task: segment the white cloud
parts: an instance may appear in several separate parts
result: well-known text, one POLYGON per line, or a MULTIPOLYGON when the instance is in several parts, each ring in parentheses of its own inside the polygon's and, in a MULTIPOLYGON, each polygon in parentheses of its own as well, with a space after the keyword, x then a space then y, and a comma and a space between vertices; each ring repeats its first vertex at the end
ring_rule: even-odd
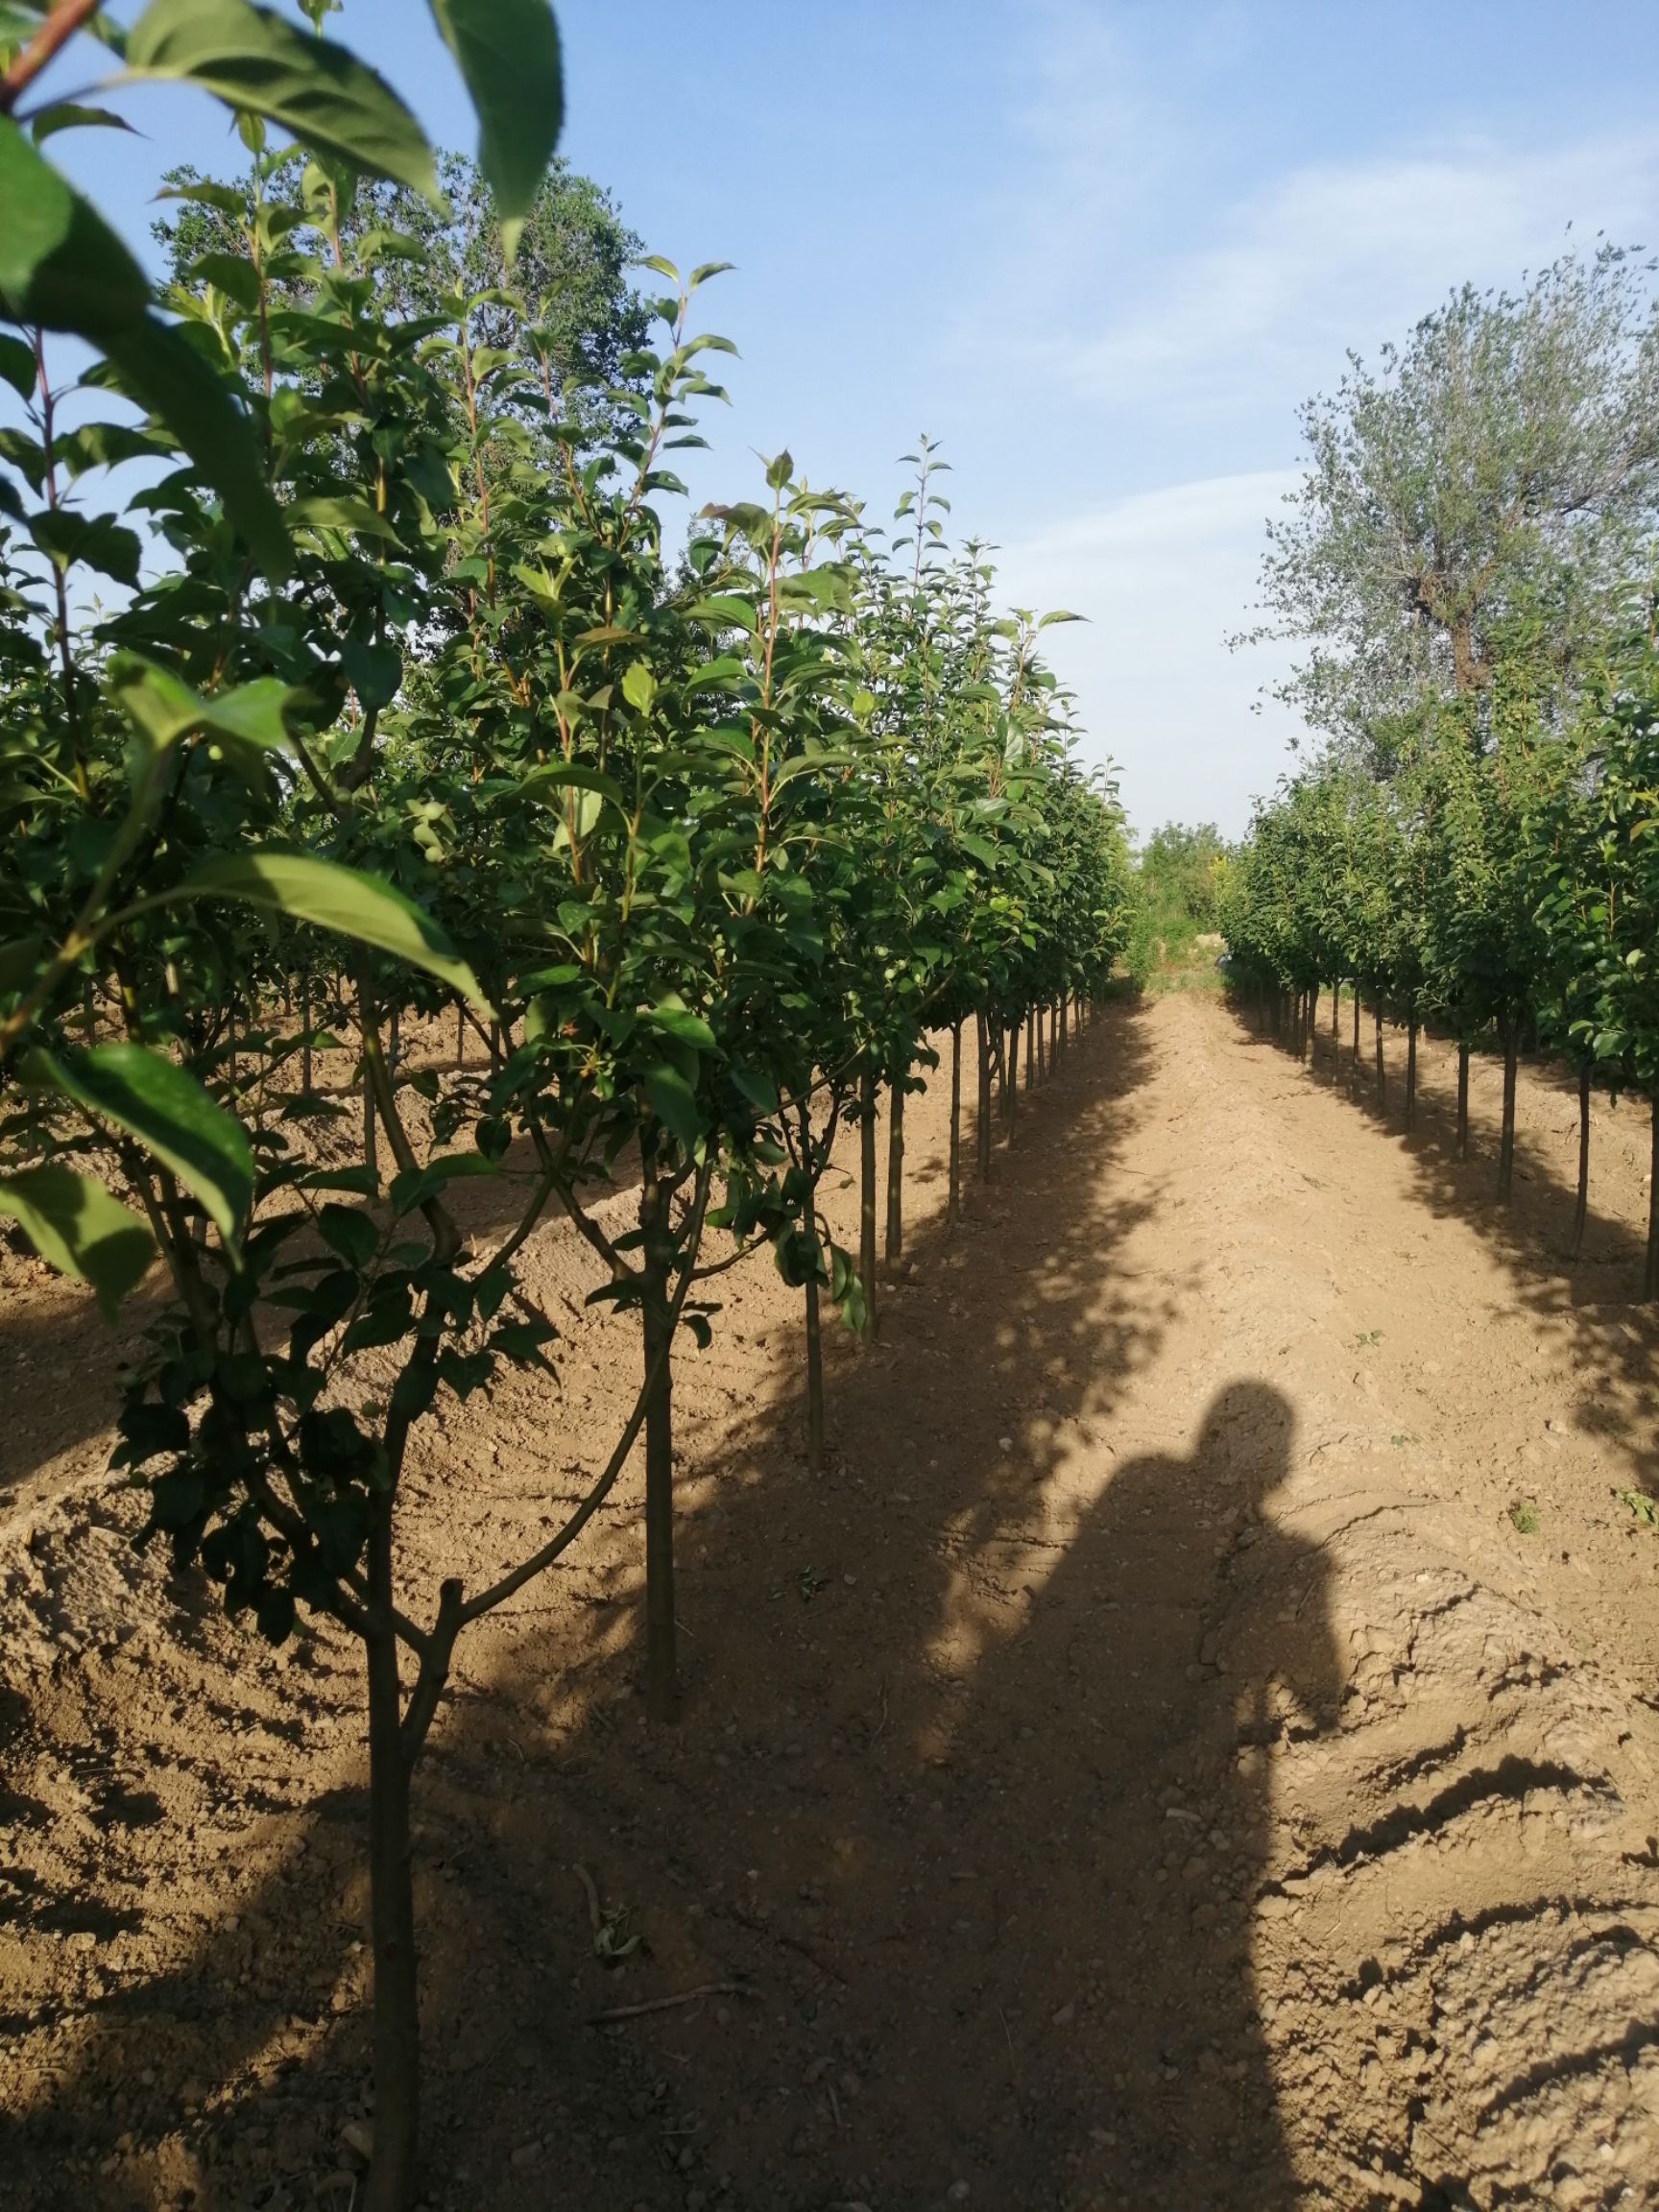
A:
POLYGON ((1065 606, 1088 620, 1047 631, 1045 647, 1058 673, 1076 692, 1092 757, 1113 757, 1122 771, 1122 796, 1137 829, 1142 835, 1166 820, 1215 820, 1230 834, 1243 830, 1252 795, 1269 789, 1287 760, 1286 745, 1299 725, 1270 700, 1255 714, 1260 687, 1286 666, 1286 654, 1273 646, 1229 653, 1222 640, 1244 624, 1253 596, 1263 520, 1295 481, 1292 471, 1262 470, 1178 485, 1118 500, 1002 548, 998 558, 1000 590, 1011 602, 1039 609, 1065 606))
POLYGON ((1521 150, 1477 140, 1434 154, 1295 169, 1221 217, 1214 237, 1173 262, 1118 313, 1045 334, 1044 368, 1098 404, 1234 408, 1267 400, 1283 407, 1338 369, 1349 346, 1367 353, 1384 337, 1398 337, 1461 280, 1516 285, 1523 273, 1562 252, 1572 233, 1586 244, 1599 228, 1626 244, 1649 231, 1659 202, 1659 148, 1650 138, 1521 150))

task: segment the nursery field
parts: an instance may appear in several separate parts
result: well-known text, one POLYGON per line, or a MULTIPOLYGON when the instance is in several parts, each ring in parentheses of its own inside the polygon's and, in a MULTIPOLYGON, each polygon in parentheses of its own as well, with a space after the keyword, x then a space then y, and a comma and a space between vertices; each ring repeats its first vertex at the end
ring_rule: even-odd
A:
MULTIPOLYGON (((642 1718, 637 1460, 575 1550, 463 1645, 414 1793, 426 2072, 424 2204, 466 2212, 525 2207, 1169 2207, 1649 2205, 1659 2202, 1659 1533, 1642 1508, 1652 1467, 1654 1326, 1640 1304, 1647 1127, 1637 1113, 1598 1121, 1598 1209, 1575 1270, 1551 1257, 1572 1218, 1577 1100, 1546 1070, 1521 1070, 1514 1206, 1492 1207, 1490 1158, 1454 1162, 1437 1139, 1456 1057, 1425 1040, 1413 1140, 1377 1112, 1324 1032, 1310 1068, 1214 999, 1177 994, 1098 1010, 1047 1081, 1022 1096, 1016 1140, 946 1233, 946 1085, 908 1101, 914 1223, 877 1341, 828 1343, 829 1449, 815 1477, 802 1455, 798 1304, 764 1250, 731 1270, 712 1345, 676 1363, 682 1719, 665 1729, 642 1718)), ((116 1395, 91 1381, 84 1292, 13 1260, 0 1350, 6 1861, 0 1922, 0 2204, 25 2212, 350 2205, 371 2124, 363 1714, 352 1639, 325 1620, 274 1650, 128 1537, 143 1507, 106 1469, 116 1395)), ((588 1480, 637 1387, 631 1321, 581 1303, 603 1270, 565 1221, 544 1222, 523 1250, 520 1281, 565 1327, 557 1385, 521 1369, 416 1431, 403 1481, 411 1574, 435 1581, 522 1551, 588 1480)), ((856 1142, 823 1186, 835 1235, 856 1234, 856 1142)), ((1477 1059, 1471 1118, 1488 1128, 1502 1069, 1477 1059)))

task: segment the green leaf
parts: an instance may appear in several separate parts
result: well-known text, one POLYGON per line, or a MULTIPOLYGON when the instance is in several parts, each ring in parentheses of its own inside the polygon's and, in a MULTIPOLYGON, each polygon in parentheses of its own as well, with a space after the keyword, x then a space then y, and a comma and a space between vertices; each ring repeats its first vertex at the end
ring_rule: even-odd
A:
POLYGON ((274 12, 243 0, 152 0, 129 34, 126 58, 129 73, 136 78, 191 82, 236 108, 274 121, 308 146, 342 156, 357 168, 392 179, 435 201, 438 187, 431 150, 414 115, 379 76, 335 41, 309 36, 274 12))
POLYGON ((256 434, 207 363, 179 333, 149 311, 149 288, 142 270, 110 228, 38 154, 16 124, 0 117, 0 309, 21 324, 72 332, 103 350, 114 367, 125 390, 164 423, 222 499, 228 516, 272 579, 286 577, 291 560, 279 511, 265 481, 256 434))
POLYGON ((88 566, 130 588, 137 587, 142 545, 136 534, 108 515, 89 517, 71 507, 43 510, 30 519, 30 534, 35 542, 61 570, 77 565, 88 566))
POLYGON ((36 365, 33 349, 22 340, 0 333, 0 375, 27 400, 35 396, 37 381, 36 365))
POLYGON ((703 1137, 703 1125, 694 1092, 684 1076, 676 1069, 661 1064, 644 1077, 644 1085, 651 1107, 658 1119, 677 1140, 687 1153, 694 1152, 703 1137))
POLYGON ((107 128, 137 134, 130 122, 111 110, 62 101, 36 113, 31 122, 32 136, 37 146, 62 130, 80 128, 107 128))
POLYGON ((478 158, 501 219, 507 258, 513 259, 523 222, 533 205, 561 132, 564 103, 560 41, 549 0, 429 0, 433 17, 466 82, 479 124, 478 158))
POLYGON ((0 1212, 15 1218, 40 1257, 60 1273, 89 1283, 106 1318, 113 1321, 120 1300, 141 1280, 156 1253, 149 1228, 115 1199, 101 1183, 55 1164, 27 1169, 0 1182, 0 1212))
POLYGON ((389 706, 395 698, 402 678, 402 659, 399 650, 394 645, 349 639, 342 650, 341 659, 345 672, 366 712, 389 706))
POLYGON ((390 1187, 390 1196, 394 1213, 400 1216, 413 1211, 432 1197, 448 1182, 457 1177, 490 1176, 498 1172, 495 1164, 475 1152, 446 1155, 431 1161, 421 1168, 402 1172, 395 1176, 390 1187))
POLYGON ((0 295, 10 315, 19 323, 73 331, 101 346, 115 329, 141 320, 149 307, 149 287, 140 267, 108 226, 38 154, 16 124, 0 117, 0 203, 7 214, 0 230, 0 295))
POLYGON ((621 789, 613 780, 600 771, 581 763, 558 761, 540 765, 529 771, 516 786, 515 796, 539 798, 555 789, 571 788, 593 793, 612 802, 620 809, 626 810, 621 789))
POLYGON ((392 523, 365 499, 348 496, 311 495, 293 500, 286 511, 291 523, 318 529, 337 528, 380 539, 395 544, 400 543, 392 523))
POLYGON ((189 275, 192 281, 213 286, 250 312, 257 312, 260 291, 259 273, 251 260, 243 254, 216 251, 201 253, 190 266, 189 275))
POLYGON ((378 1245, 379 1234, 373 1219, 362 1211, 328 1202, 320 1210, 317 1226, 323 1240, 354 1269, 361 1273, 372 1262, 378 1245))
POLYGON ((252 425, 202 355, 173 327, 149 315, 107 340, 106 350, 130 395, 162 421, 221 499, 227 515, 269 578, 276 582, 286 577, 293 563, 280 511, 265 480, 259 445, 252 425))
POLYGON ((206 731, 238 744, 272 752, 284 749, 290 744, 286 717, 301 696, 276 678, 262 678, 207 701, 170 671, 129 652, 116 655, 110 664, 110 690, 131 720, 158 753, 197 731, 206 731))
POLYGON ((254 1168, 248 1136, 234 1117, 214 1101, 194 1075, 144 1046, 123 1043, 94 1048, 59 1061, 42 1050, 29 1055, 21 1071, 27 1081, 47 1083, 96 1118, 126 1131, 196 1194, 214 1222, 228 1249, 234 1253, 252 1199, 254 1168))
POLYGON ((488 1005, 471 969, 455 951, 444 930, 412 901, 385 880, 318 857, 266 849, 207 862, 172 891, 143 903, 153 905, 204 897, 235 898, 373 946, 432 974, 479 1006, 488 1005))
POLYGON ((649 1018, 653 1025, 679 1041, 707 1051, 714 1051, 717 1040, 707 1022, 687 1009, 677 997, 669 997, 658 1002, 650 1011, 649 1018))

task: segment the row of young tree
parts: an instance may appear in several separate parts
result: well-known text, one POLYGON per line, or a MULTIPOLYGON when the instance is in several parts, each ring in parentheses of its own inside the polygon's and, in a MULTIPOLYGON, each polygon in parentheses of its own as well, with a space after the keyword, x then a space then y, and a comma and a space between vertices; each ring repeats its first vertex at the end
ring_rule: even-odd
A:
MULTIPOLYGON (((1527 1046, 1557 1055, 1576 1070, 1579 1106, 1577 1196, 1569 1257, 1578 1258, 1588 1213, 1592 1094, 1632 1092, 1651 1101, 1654 1187, 1659 1188, 1659 666, 1650 620, 1613 644, 1564 725, 1546 721, 1522 667, 1500 661, 1479 732, 1470 699, 1427 709, 1419 729, 1398 733, 1392 771, 1382 779, 1334 757, 1292 780, 1258 813, 1229 874, 1223 914, 1234 976, 1303 1055, 1309 1051, 1324 988, 1335 1031, 1340 985, 1352 988, 1353 1053, 1359 1060, 1361 999, 1372 1007, 1377 1089, 1385 1093, 1384 1017, 1406 1028, 1405 1126, 1415 1126, 1419 1029, 1431 1022, 1456 1041, 1456 1150, 1468 1148, 1470 1054, 1490 1042, 1504 1063, 1497 1193, 1507 1202, 1514 1173, 1517 1059, 1527 1046)), ((1644 1296, 1659 1295, 1659 1199, 1650 1198, 1644 1296)))
POLYGON ((1047 615, 998 613, 984 549, 949 543, 939 455, 924 442, 892 532, 778 455, 750 497, 692 517, 677 551, 666 520, 725 341, 696 324, 703 270, 646 259, 643 296, 626 281, 631 244, 602 192, 550 164, 561 102, 557 35, 544 0, 431 0, 480 115, 480 165, 436 160, 406 107, 343 45, 239 0, 153 0, 125 34, 86 0, 58 0, 0 30, 1 374, 17 398, 0 472, 0 1213, 112 1315, 160 1261, 163 1285, 125 1387, 116 1461, 150 1496, 149 1527, 274 1640, 320 1611, 361 1640, 369 1726, 376 2115, 370 2212, 400 2212, 415 2193, 419 2072, 409 1787, 462 1635, 574 1544, 644 1439, 647 1697, 660 1718, 675 1706, 671 1372, 681 1333, 707 1342, 723 1267, 763 1243, 803 1297, 808 1461, 824 1452, 821 1300, 867 1337, 878 1325, 877 1102, 888 1098, 887 1260, 902 1246, 902 1103, 943 1039, 950 1063, 950 1216, 961 1203, 963 1035, 969 1036, 981 1170, 1025 1068, 1047 1066, 1125 940, 1131 878, 1114 792, 1079 768, 1068 703, 1040 656, 1047 615), (412 1433, 436 1404, 487 1389, 502 1367, 547 1367, 557 1331, 515 1281, 515 1258, 556 1212, 593 1247, 603 1298, 638 1328, 640 1388, 619 1433, 575 1446, 601 1466, 580 1507, 485 1587, 425 1590, 398 1540, 398 1492, 412 1433), (131 80, 192 83, 231 108, 248 158, 239 180, 172 177, 171 283, 159 304, 128 250, 40 151, 55 131, 113 123, 108 110, 41 97, 38 78, 79 34, 103 39, 131 80), (820 1197, 838 1134, 854 1124, 862 1148, 860 1248, 835 1247, 820 1197), (403 1042, 441 1015, 488 1043, 460 1071, 415 1064, 403 1042), (334 1164, 316 1133, 361 1091, 362 1159, 334 1164), (463 1179, 488 1197, 492 1228, 468 1237, 463 1179), (632 1227, 599 1198, 636 1193, 632 1227))
MULTIPOLYGON (((1517 1054, 1535 1043, 1577 1068, 1581 1109, 1575 1257, 1587 1213, 1591 1096, 1596 1088, 1655 1099, 1655 1168, 1659 1166, 1659 657, 1654 646, 1652 548, 1659 526, 1659 311, 1652 261, 1604 242, 1538 270, 1518 294, 1460 288, 1372 370, 1356 354, 1338 389, 1301 410, 1308 467, 1285 517, 1268 524, 1260 637, 1291 640, 1304 650, 1278 693, 1316 733, 1315 759, 1262 806, 1227 872, 1221 912, 1235 974, 1305 1048, 1323 986, 1352 985, 1357 1055, 1360 997, 1375 1009, 1377 1083, 1385 1084, 1381 1022, 1392 1013, 1407 1028, 1405 1118, 1415 1120, 1417 1036, 1428 1021, 1458 1043, 1457 1148, 1467 1147, 1469 1055, 1490 1040, 1505 1064, 1498 1188, 1506 1200, 1512 1184, 1517 1054)), ((1659 1174, 1654 1175, 1646 1295, 1659 1294, 1659 1174)))

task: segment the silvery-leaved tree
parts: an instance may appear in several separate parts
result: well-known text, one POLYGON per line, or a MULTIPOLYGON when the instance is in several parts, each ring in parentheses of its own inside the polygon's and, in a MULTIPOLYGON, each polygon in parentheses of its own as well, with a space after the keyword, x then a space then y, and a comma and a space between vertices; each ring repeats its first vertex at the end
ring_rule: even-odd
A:
POLYGON ((1571 253, 1536 274, 1519 294, 1460 287, 1401 344, 1384 346, 1375 370, 1356 352, 1335 394, 1310 398, 1300 412, 1307 467, 1285 517, 1269 521, 1261 576, 1262 625, 1246 637, 1288 639, 1305 657, 1276 692, 1315 729, 1371 759, 1388 759, 1398 716, 1414 717, 1426 697, 1483 700, 1501 659, 1500 633, 1535 618, 1548 638, 1552 701, 1565 704, 1590 668, 1625 579, 1659 513, 1659 341, 1650 261, 1604 245, 1586 257, 1571 253))

